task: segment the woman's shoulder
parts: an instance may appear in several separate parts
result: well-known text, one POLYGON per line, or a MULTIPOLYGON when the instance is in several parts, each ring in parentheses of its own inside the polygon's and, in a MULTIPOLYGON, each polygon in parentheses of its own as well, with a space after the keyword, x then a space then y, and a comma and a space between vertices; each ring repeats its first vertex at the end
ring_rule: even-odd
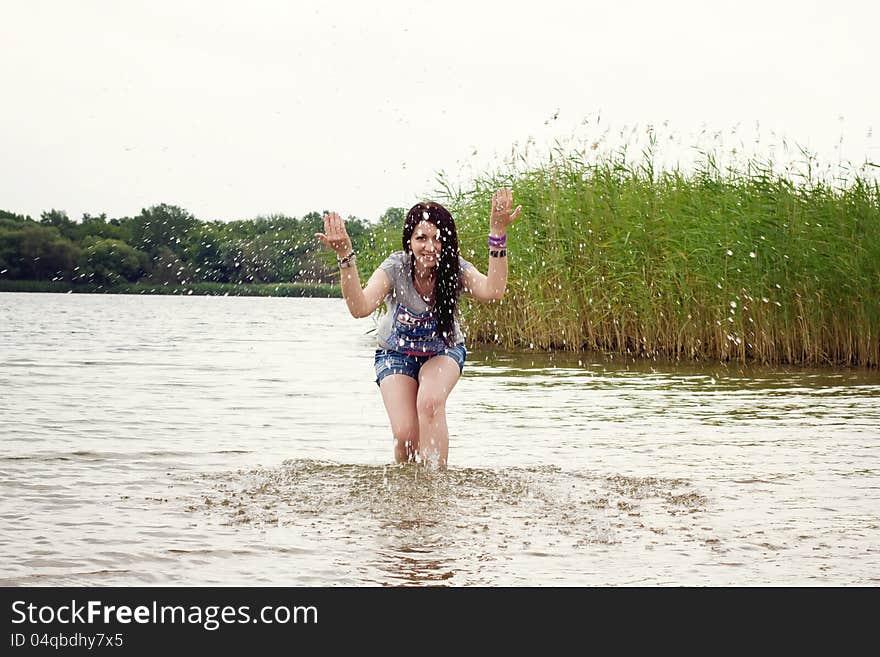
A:
POLYGON ((407 256, 406 252, 401 250, 393 252, 389 255, 385 259, 382 264, 390 263, 393 264, 404 264, 407 256))
POLYGON ((379 268, 384 270, 390 274, 397 272, 402 272, 408 265, 408 254, 402 250, 391 253, 380 265, 379 268))

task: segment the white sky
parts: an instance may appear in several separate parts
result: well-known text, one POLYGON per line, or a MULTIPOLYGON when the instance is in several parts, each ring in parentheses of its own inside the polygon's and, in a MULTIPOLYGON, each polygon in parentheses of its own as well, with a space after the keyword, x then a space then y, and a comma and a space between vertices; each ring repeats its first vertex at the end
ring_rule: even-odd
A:
POLYGON ((880 161, 880 140, 871 133, 880 114, 876 37, 880 4, 861 0, 708 2, 687 0, 592 2, 537 0, 528 3, 467 1, 299 2, 192 0, 0 0, 0 208, 34 216, 54 206, 77 218, 84 212, 123 216, 160 202, 181 205, 203 220, 245 218, 276 212, 294 215, 329 209, 374 220, 388 206, 407 206, 433 191, 435 172, 445 169, 455 180, 497 164, 513 145, 534 136, 539 145, 568 136, 596 139, 595 118, 616 131, 668 121, 667 132, 685 147, 695 146, 701 129, 725 131, 728 147, 747 130, 805 145, 829 160, 880 161))

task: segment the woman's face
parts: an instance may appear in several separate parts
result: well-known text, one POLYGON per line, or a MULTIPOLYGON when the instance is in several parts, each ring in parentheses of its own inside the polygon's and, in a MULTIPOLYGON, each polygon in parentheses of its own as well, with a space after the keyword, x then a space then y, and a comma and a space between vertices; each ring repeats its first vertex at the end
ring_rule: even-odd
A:
POLYGON ((410 248, 417 263, 423 268, 435 268, 439 262, 442 245, 440 238, 440 229, 434 224, 428 221, 421 221, 416 225, 410 240, 410 248))

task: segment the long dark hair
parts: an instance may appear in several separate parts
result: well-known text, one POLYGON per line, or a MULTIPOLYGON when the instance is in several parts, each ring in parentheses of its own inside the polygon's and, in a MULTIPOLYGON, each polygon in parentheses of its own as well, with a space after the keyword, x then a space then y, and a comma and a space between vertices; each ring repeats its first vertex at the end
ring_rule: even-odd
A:
POLYGON ((453 346, 455 338, 454 324, 458 297, 461 290, 458 236, 454 220, 448 210, 438 203, 430 202, 420 202, 411 208, 407 214, 403 229, 402 240, 403 249, 410 257, 412 264, 411 269, 413 280, 415 276, 415 263, 411 252, 410 241, 417 224, 426 220, 439 228, 441 245, 440 257, 437 269, 435 283, 435 303, 434 310, 438 325, 439 334, 448 345, 453 346))

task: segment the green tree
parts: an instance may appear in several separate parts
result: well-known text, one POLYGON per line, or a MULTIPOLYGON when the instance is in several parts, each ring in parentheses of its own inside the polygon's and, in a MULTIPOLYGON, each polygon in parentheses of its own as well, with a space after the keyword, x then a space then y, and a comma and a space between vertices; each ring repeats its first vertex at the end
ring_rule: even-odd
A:
POLYGON ((33 221, 30 216, 21 215, 13 213, 9 211, 4 210, 0 210, 0 220, 8 219, 15 223, 22 223, 29 222, 33 221))
POLYGON ((193 280, 198 281, 229 282, 229 273, 225 266, 221 251, 221 247, 224 241, 222 225, 218 221, 206 224, 201 224, 189 233, 182 257, 191 267, 193 280))
POLYGON ((131 235, 118 224, 108 223, 105 212, 95 217, 85 212, 80 223, 74 225, 71 231, 71 238, 82 243, 91 237, 97 237, 107 239, 113 239, 127 242, 131 235))
POLYGON ((404 208, 396 207, 389 207, 381 216, 379 219, 379 223, 383 225, 394 226, 401 230, 403 226, 406 215, 406 211, 404 208))
POLYGON ((143 275, 148 265, 148 255, 119 240, 113 239, 94 239, 83 251, 80 258, 80 279, 85 281, 103 284, 112 284, 124 281, 135 281, 143 275))
POLYGON ((100 215, 94 216, 89 213, 84 213, 80 222, 84 225, 95 224, 105 224, 107 220, 107 216, 106 213, 101 213, 100 215))
POLYGON ((200 222, 189 212, 177 206, 164 204, 160 204, 142 210, 140 214, 132 219, 129 224, 131 232, 132 245, 153 255, 158 255, 160 247, 165 247, 178 255, 183 252, 188 233, 198 227, 200 222))
POLYGON ((20 227, 4 228, 0 229, 0 271, 7 270, 4 276, 11 279, 42 280, 53 278, 69 279, 73 274, 79 251, 78 247, 69 240, 60 235, 57 228, 34 224, 24 224, 20 227))
POLYGON ((72 237, 76 224, 70 220, 66 212, 54 209, 41 213, 40 223, 45 226, 49 226, 57 228, 61 235, 68 238, 72 237))
POLYGON ((152 266, 150 276, 150 280, 157 283, 170 284, 183 284, 191 281, 193 277, 193 273, 190 265, 181 260, 176 253, 166 246, 160 246, 152 259, 152 266))

